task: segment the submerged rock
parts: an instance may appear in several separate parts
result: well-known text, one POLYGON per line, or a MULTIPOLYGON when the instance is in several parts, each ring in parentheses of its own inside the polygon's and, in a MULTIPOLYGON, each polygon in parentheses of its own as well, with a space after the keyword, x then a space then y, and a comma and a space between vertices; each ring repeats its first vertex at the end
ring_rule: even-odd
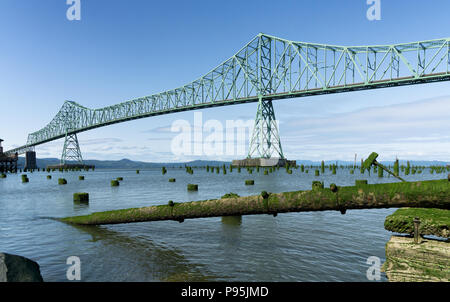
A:
POLYGON ((0 253, 0 282, 43 282, 43 279, 40 273, 39 265, 35 262, 27 258, 20 256, 3 253, 0 253))

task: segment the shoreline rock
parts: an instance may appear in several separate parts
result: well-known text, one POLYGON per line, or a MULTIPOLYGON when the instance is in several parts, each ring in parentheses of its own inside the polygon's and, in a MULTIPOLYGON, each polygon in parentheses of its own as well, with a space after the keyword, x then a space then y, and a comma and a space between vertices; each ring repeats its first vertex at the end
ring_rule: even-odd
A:
POLYGON ((0 282, 42 282, 44 281, 41 275, 40 270, 38 263, 27 258, 21 256, 4 253, 0 253, 0 282))

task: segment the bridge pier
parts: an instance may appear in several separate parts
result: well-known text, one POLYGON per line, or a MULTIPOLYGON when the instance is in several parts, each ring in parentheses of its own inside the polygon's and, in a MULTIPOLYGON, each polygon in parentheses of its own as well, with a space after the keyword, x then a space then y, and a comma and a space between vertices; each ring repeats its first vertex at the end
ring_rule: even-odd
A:
POLYGON ((264 100, 261 96, 259 98, 253 133, 250 141, 248 157, 242 160, 233 160, 231 165, 235 166, 254 167, 254 166, 269 167, 277 166, 296 165, 296 161, 290 161, 285 158, 282 149, 278 128, 278 123, 275 116, 272 100, 264 100))
POLYGON ((37 169, 36 154, 36 152, 34 151, 27 151, 25 154, 25 164, 24 169, 26 170, 37 169))
POLYGON ((84 165, 76 133, 68 134, 69 130, 69 128, 66 132, 65 140, 62 154, 61 158, 60 163, 62 166, 68 164, 67 160, 68 161, 75 161, 77 165, 84 165))

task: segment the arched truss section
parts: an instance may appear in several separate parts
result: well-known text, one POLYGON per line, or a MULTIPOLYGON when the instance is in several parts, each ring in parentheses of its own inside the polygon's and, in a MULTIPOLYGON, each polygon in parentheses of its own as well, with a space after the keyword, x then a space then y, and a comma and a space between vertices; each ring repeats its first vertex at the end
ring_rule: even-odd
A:
POLYGON ((66 101, 60 110, 50 123, 39 131, 29 134, 26 145, 6 152, 11 154, 16 152, 20 153, 34 146, 64 137, 66 133, 71 134, 126 121, 158 115, 190 110, 249 102, 255 102, 260 99, 269 100, 388 87, 450 80, 450 38, 391 45, 355 46, 341 46, 290 41, 265 34, 259 34, 230 58, 203 76, 188 84, 178 88, 160 93, 131 100, 115 105, 98 109, 89 109, 71 101, 66 101))

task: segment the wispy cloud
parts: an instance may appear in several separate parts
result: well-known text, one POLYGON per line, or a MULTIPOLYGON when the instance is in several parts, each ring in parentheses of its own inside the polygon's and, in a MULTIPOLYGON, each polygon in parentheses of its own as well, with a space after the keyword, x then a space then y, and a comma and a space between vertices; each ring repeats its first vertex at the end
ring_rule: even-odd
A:
POLYGON ((374 107, 346 113, 318 118, 290 119, 281 127, 282 143, 286 151, 293 151, 292 156, 309 157, 341 158, 355 152, 369 153, 373 151, 383 152, 385 156, 395 157, 397 155, 405 157, 416 157, 434 159, 449 159, 447 150, 450 145, 450 137, 448 133, 448 122, 450 118, 450 96, 434 99, 381 107, 374 107), (302 152, 298 152, 301 148, 302 152))

